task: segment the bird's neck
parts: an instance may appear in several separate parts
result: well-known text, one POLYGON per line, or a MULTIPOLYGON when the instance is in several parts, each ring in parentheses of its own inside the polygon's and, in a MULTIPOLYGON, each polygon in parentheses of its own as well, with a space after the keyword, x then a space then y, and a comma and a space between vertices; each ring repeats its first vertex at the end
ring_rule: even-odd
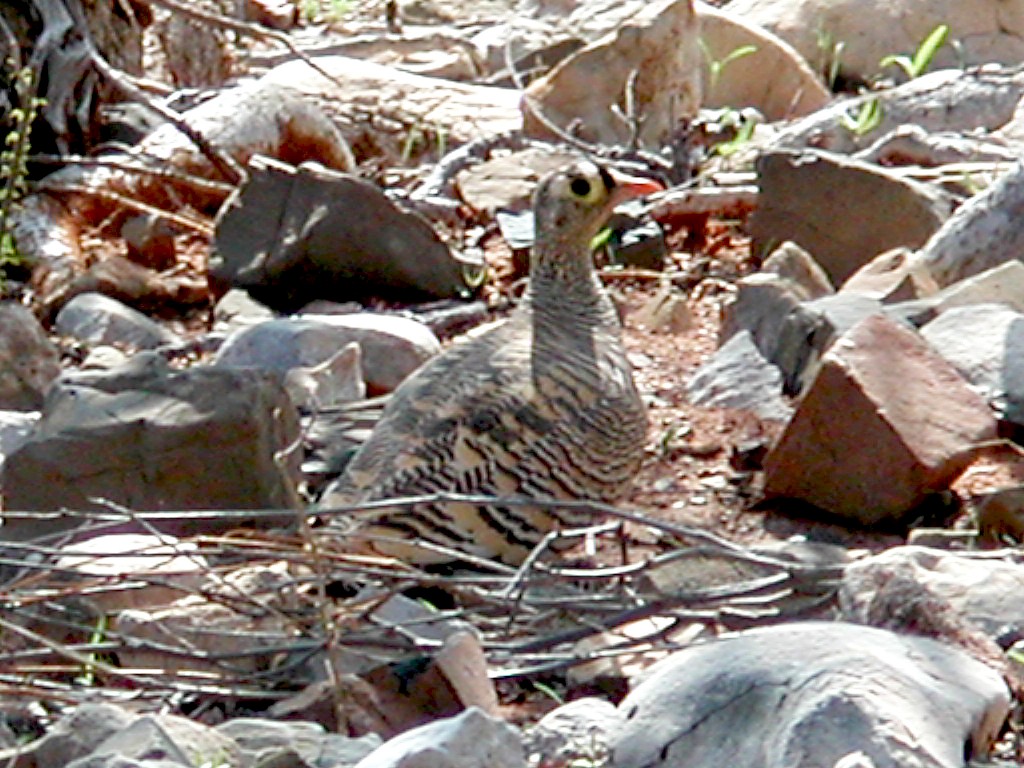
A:
POLYGON ((548 252, 542 249, 535 251, 531 260, 529 284, 525 298, 531 307, 534 314, 577 317, 581 321, 605 322, 617 316, 614 307, 595 272, 589 248, 568 249, 564 245, 548 252))

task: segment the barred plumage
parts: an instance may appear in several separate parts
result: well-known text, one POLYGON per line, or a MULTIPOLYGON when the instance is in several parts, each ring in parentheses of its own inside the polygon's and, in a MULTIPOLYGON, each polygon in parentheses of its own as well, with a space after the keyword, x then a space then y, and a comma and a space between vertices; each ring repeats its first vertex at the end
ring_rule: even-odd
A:
MULTIPOLYGON (((536 240, 531 259, 530 284, 522 303, 504 324, 444 352, 399 386, 371 435, 340 478, 322 495, 322 507, 444 492, 538 499, 613 501, 624 493, 640 466, 647 427, 646 412, 633 382, 616 311, 594 272, 589 245, 616 203, 661 188, 655 182, 613 174, 592 162, 581 161, 542 180, 534 197, 536 240)), ((444 558, 400 542, 418 538, 481 555, 519 563, 550 529, 590 522, 555 507, 496 504, 485 506, 449 502, 381 512, 355 529, 357 533, 400 539, 396 544, 373 543, 373 550, 423 563, 444 558)))

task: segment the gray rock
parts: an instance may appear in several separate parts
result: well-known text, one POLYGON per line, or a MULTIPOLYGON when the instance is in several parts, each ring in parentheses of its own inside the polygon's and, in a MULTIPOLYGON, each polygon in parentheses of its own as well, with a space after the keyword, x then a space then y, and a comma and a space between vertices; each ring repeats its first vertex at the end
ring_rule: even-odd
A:
POLYGON ((946 286, 1013 259, 1024 260, 1024 234, 1018 224, 1024 212, 1024 164, 1017 163, 993 185, 964 204, 919 250, 918 258, 928 268, 939 285, 946 286))
MULTIPOLYGON (((276 454, 298 439, 298 417, 284 389, 269 375, 201 367, 176 371, 154 353, 139 353, 128 365, 111 372, 81 373, 64 378, 52 388, 42 409, 42 418, 26 443, 9 455, 2 470, 6 510, 97 509, 96 496, 136 510, 245 509, 288 508, 297 505, 296 485, 298 457, 288 456, 279 463, 276 454)), ((4 525, 4 536, 24 537, 73 527, 74 519, 54 518, 37 528, 28 522, 24 527, 4 525)), ((162 530, 177 534, 192 528, 192 522, 167 520, 162 530)), ((227 523, 233 526, 246 522, 237 517, 227 523)))
POLYGON ((366 392, 361 363, 362 357, 361 348, 357 342, 350 342, 333 356, 318 365, 292 368, 285 375, 284 384, 296 405, 310 412, 365 398, 366 392))
POLYGON ((23 444, 27 439, 40 417, 39 412, 9 411, 0 411, 0 466, 2 466, 5 457, 23 444))
POLYGON ((803 303, 788 314, 779 329, 775 347, 768 359, 782 370, 785 392, 796 395, 803 392, 816 373, 821 357, 831 346, 835 340, 862 320, 882 312, 882 304, 871 297, 840 293, 803 303))
POLYGON ((112 704, 102 703, 82 703, 69 714, 57 721, 43 737, 31 746, 37 768, 56 768, 66 766, 73 761, 91 754, 94 749, 110 737, 125 730, 138 716, 112 704))
POLYGON ((512 726, 499 719, 492 717, 474 706, 454 717, 438 720, 409 730, 388 741, 357 764, 357 768, 525 768, 526 764, 521 734, 512 726))
POLYGON ((722 323, 720 341, 724 342, 740 331, 749 331, 755 343, 768 360, 774 353, 780 331, 787 315, 800 307, 807 297, 799 285, 792 280, 774 272, 759 272, 739 279, 736 283, 736 291, 732 300, 726 304, 722 323))
POLYGON ((380 745, 380 738, 372 734, 358 738, 351 738, 327 732, 325 728, 318 723, 296 721, 279 721, 251 718, 237 718, 215 727, 218 732, 232 739, 242 750, 244 758, 252 765, 261 765, 278 755, 290 750, 301 760, 300 764, 314 768, 347 768, 354 765, 380 745))
POLYGON ((753 253, 764 256, 774 244, 788 240, 794 241, 810 252, 829 276, 834 286, 840 286, 848 276, 879 254, 900 246, 921 247, 949 216, 951 204, 931 188, 876 166, 822 151, 805 150, 801 152, 775 151, 761 155, 757 162, 760 193, 758 206, 750 221, 753 253))
POLYGON ((242 289, 232 288, 225 293, 216 303, 213 310, 213 329, 214 333, 228 334, 239 329, 275 319, 275 312, 250 296, 248 292, 242 289))
POLYGON ((117 300, 99 293, 83 293, 73 298, 58 312, 54 326, 57 333, 92 345, 121 345, 138 349, 151 349, 176 340, 175 335, 147 316, 117 300))
POLYGON ((39 322, 31 312, 17 303, 6 301, 0 303, 0 409, 29 411, 38 409, 42 404, 45 393, 60 371, 58 350, 48 338, 39 322))
POLYGON ((921 593, 937 595, 959 614, 995 640, 1008 632, 1024 630, 1024 605, 1020 601, 1007 599, 1007 595, 1021 594, 1024 584, 1024 564, 993 558, 990 553, 950 552, 916 546, 901 546, 851 563, 845 568, 838 594, 840 609, 845 620, 861 623, 867 621, 881 585, 890 587, 896 579, 894 575, 912 580, 921 587, 921 593))
POLYGON ((955 282, 931 296, 914 301, 901 302, 891 306, 890 312, 920 327, 948 309, 968 305, 990 303, 1004 305, 1024 313, 1024 262, 1011 260, 992 268, 955 282))
POLYGON ((241 765, 241 750, 232 740, 213 729, 182 717, 164 714, 139 716, 124 728, 98 744, 89 756, 68 764, 66 768, 105 768, 109 766, 128 765, 137 760, 140 765, 149 767, 151 763, 191 767, 197 765, 241 765))
POLYGON ((130 358, 129 354, 116 347, 103 345, 90 349, 78 370, 85 371, 110 370, 126 364, 130 358))
POLYGON ((793 411, 782 395, 782 375, 778 368, 768 362, 757 348, 749 332, 741 330, 725 343, 694 375, 686 387, 691 402, 698 406, 732 408, 751 411, 762 418, 787 422, 793 411))
POLYGON ((284 372, 294 368, 317 366, 336 355, 349 343, 356 342, 361 346, 363 373, 369 389, 376 393, 390 391, 412 372, 440 350, 440 343, 427 327, 413 320, 394 316, 368 313, 345 315, 311 315, 270 321, 238 331, 226 340, 214 360, 214 366, 233 368, 254 368, 284 372))
POLYGON ((365 299, 376 295, 389 298, 451 298, 469 294, 462 267, 423 219, 397 209, 377 187, 361 179, 307 163, 297 169, 264 158, 253 170, 249 182, 223 206, 217 222, 214 247, 210 262, 210 278, 215 287, 243 287, 259 301, 278 311, 292 311, 317 298, 365 299))
MULTIPOLYGON (((294 624, 283 612, 251 610, 251 606, 238 604, 238 598, 243 595, 254 601, 288 605, 297 600, 294 578, 279 566, 258 564, 234 569, 222 576, 208 576, 193 594, 162 607, 123 610, 115 616, 119 634, 127 646, 118 653, 121 663, 130 668, 161 668, 172 662, 176 670, 209 675, 223 674, 225 663, 238 675, 256 674, 271 667, 282 645, 294 636, 294 624)), ((292 666, 291 681, 305 681, 308 672, 302 667, 292 666)))
POLYGON ((619 707, 625 721, 610 735, 613 768, 716 768, 725 765, 789 768, 793 766, 833 766, 854 753, 861 753, 877 768, 951 768, 965 764, 965 744, 977 758, 984 758, 998 733, 1008 710, 1009 692, 1000 675, 957 648, 932 639, 902 636, 879 629, 840 623, 802 622, 745 632, 682 650, 650 668, 619 707))
POLYGON ((1005 306, 993 304, 977 304, 950 309, 924 325, 920 331, 925 340, 956 367, 966 380, 981 392, 1003 420, 1024 425, 1024 315, 1005 306))
POLYGON ((609 734, 622 725, 623 715, 619 709, 609 701, 592 697, 585 697, 565 704, 547 714, 525 733, 527 753, 540 764, 572 765, 576 761, 590 760, 592 765, 602 765, 602 759, 607 755, 609 734))

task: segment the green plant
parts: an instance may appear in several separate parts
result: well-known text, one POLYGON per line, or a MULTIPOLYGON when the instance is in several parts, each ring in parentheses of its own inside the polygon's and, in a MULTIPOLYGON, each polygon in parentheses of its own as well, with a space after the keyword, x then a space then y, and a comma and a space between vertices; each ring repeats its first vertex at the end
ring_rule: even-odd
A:
POLYGON ((715 59, 705 41, 701 38, 700 43, 701 50, 709 68, 709 75, 708 90, 713 91, 717 85, 722 73, 727 65, 739 59, 757 52, 757 46, 751 45, 740 46, 733 50, 721 59, 715 59))
MULTIPOLYGON (((941 24, 931 31, 922 42, 912 56, 897 54, 884 57, 879 64, 883 68, 890 65, 899 66, 912 80, 926 73, 931 66, 938 51, 946 43, 949 32, 949 25, 941 24)), ((855 115, 844 113, 841 119, 844 127, 858 135, 863 135, 871 132, 881 124, 883 113, 882 106, 877 95, 863 102, 855 115)))
POLYGON ((874 130, 881 124, 882 116, 882 107, 877 97, 873 97, 862 103, 855 115, 851 116, 848 112, 844 113, 841 118, 842 124, 846 129, 859 136, 867 134, 874 130))
POLYGON ((0 252, 0 284, 6 277, 8 267, 22 265, 24 260, 18 250, 12 229, 11 215, 28 189, 27 181, 28 177, 27 160, 30 149, 32 123, 44 101, 37 97, 38 77, 30 67, 17 68, 9 59, 6 65, 13 74, 13 89, 19 105, 10 110, 7 116, 10 123, 0 154, 0 252))
POLYGON ((822 70, 829 89, 834 91, 836 83, 840 72, 842 56, 845 50, 845 42, 834 40, 833 34, 823 28, 819 28, 816 35, 817 45, 823 56, 823 65, 822 70))
POLYGON ((937 53, 947 41, 950 29, 948 25, 942 24, 932 30, 919 46, 912 57, 900 54, 890 55, 883 58, 879 64, 883 68, 892 65, 900 67, 910 80, 924 75, 931 66, 937 53))
POLYGON ((300 0, 300 15, 303 20, 307 22, 312 22, 316 20, 320 11, 320 0, 300 0))
POLYGON ((720 122, 724 125, 733 129, 734 133, 732 138, 718 144, 714 147, 714 152, 723 157, 731 157, 752 139, 758 123, 757 117, 739 110, 726 110, 720 122))
POLYGON ((330 8, 326 16, 328 22, 336 22, 341 20, 353 7, 353 0, 329 0, 329 4, 330 8))

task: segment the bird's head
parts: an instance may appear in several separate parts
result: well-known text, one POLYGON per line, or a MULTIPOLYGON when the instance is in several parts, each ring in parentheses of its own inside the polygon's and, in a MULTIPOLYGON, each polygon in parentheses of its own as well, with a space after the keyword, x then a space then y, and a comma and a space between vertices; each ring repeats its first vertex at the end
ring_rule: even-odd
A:
POLYGON ((609 169, 590 160, 581 160, 544 178, 538 186, 534 196, 534 210, 537 243, 549 242, 562 247, 589 243, 598 233, 615 207, 626 200, 662 190, 662 185, 653 180, 631 176, 609 169))

